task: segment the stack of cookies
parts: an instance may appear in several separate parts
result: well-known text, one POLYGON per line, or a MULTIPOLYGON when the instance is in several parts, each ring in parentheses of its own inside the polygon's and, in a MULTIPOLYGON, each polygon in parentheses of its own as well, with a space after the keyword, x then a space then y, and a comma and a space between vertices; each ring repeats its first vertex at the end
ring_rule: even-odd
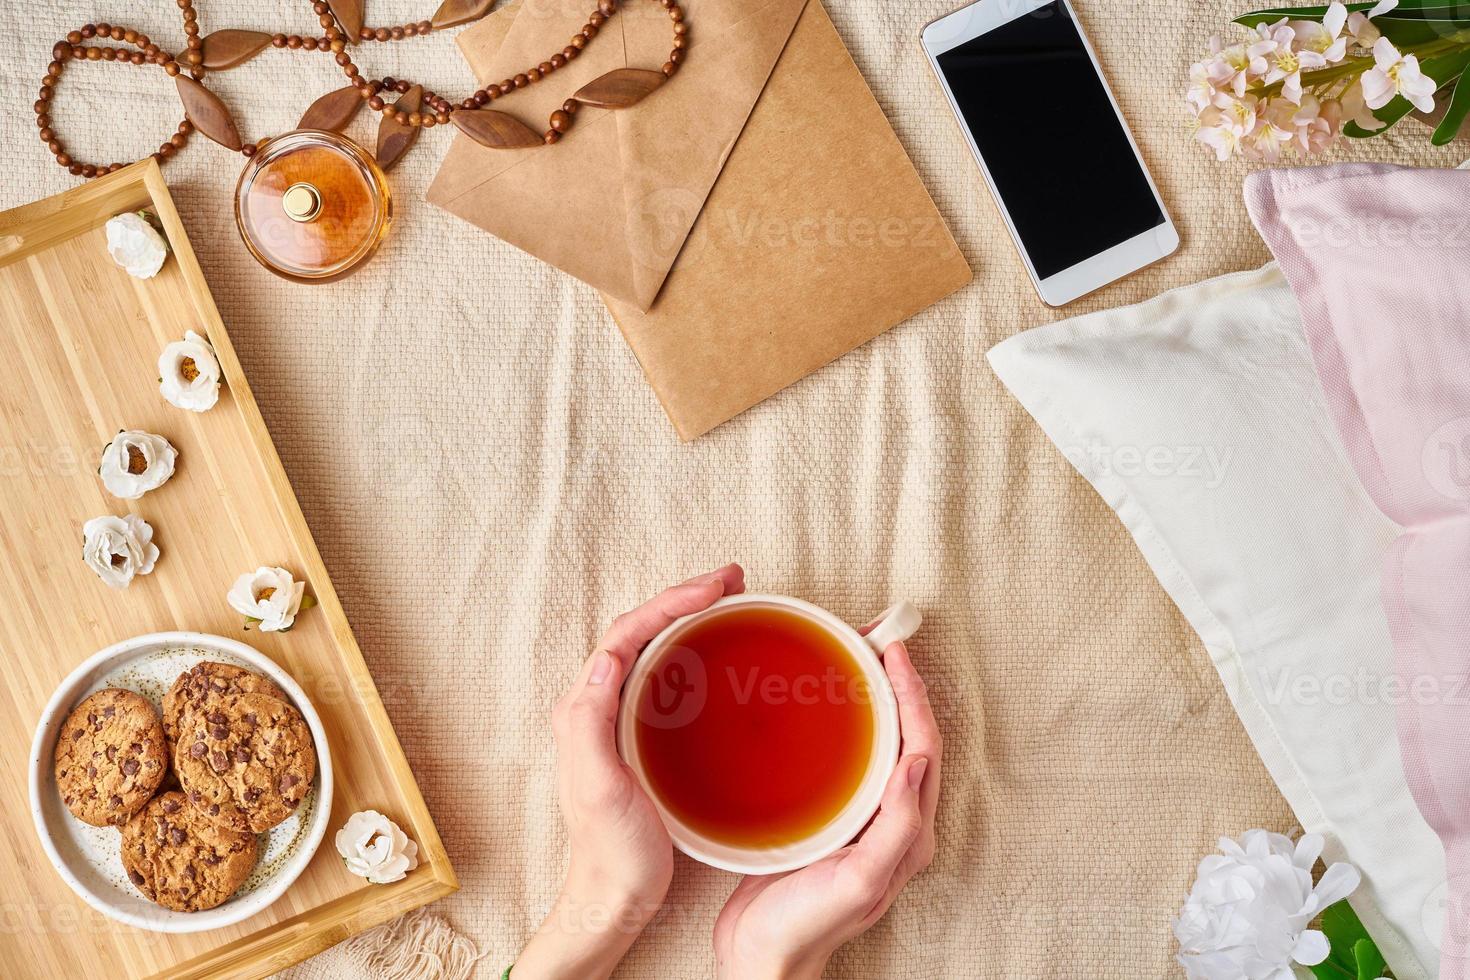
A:
POLYGON ((149 899, 171 910, 189 912, 213 908, 228 899, 252 872, 259 850, 256 835, 284 821, 298 808, 311 785, 317 763, 308 724, 274 683, 259 674, 228 664, 204 661, 179 676, 164 698, 162 719, 145 696, 114 687, 91 694, 68 716, 59 734, 54 759, 56 781, 64 803, 85 824, 120 827, 123 864, 132 883, 149 899), (177 778, 178 789, 160 792, 171 774, 177 778))

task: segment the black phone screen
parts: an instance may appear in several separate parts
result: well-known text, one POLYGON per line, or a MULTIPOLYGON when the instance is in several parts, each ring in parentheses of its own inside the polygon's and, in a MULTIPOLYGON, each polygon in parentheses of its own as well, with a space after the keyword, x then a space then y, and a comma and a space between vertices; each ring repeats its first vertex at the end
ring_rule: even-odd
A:
POLYGON ((1164 223, 1165 219, 1067 7, 1057 0, 937 56, 938 63, 1038 276, 1043 279, 1164 223))

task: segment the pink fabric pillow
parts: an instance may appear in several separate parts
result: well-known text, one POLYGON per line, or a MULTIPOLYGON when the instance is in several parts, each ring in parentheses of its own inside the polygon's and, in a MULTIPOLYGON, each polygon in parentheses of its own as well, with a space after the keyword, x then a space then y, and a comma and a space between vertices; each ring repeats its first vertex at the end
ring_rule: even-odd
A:
POLYGON ((1421 811, 1445 844, 1449 879, 1440 980, 1470 980, 1470 171, 1408 169, 1382 165, 1342 165, 1256 173, 1246 180, 1246 198, 1251 215, 1279 262, 1297 299, 1318 376, 1355 468, 1377 506, 1404 529, 1385 561, 1382 593, 1396 649, 1399 688, 1398 730, 1409 786, 1421 811))

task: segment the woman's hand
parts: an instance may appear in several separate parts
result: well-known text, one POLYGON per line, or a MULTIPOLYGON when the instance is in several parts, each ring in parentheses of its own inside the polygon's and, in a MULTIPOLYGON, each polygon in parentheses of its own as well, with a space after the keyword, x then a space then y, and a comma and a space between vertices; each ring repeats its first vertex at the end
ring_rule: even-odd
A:
POLYGON ((829 957, 842 944, 862 933, 881 918, 910 878, 928 866, 935 851, 934 818, 940 789, 942 741, 922 682, 902 643, 893 643, 885 652, 884 665, 898 700, 903 742, 902 756, 887 785, 878 814, 858 841, 820 862, 788 874, 746 877, 735 889, 715 923, 714 941, 719 977, 734 980, 791 980, 795 978, 819 978, 829 957))
POLYGON ((733 564, 669 589, 640 607, 617 618, 553 712, 552 725, 558 751, 558 784, 560 807, 569 832, 572 853, 566 881, 554 907, 513 968, 514 979, 542 977, 606 978, 663 902, 672 876, 672 843, 653 804, 616 750, 615 727, 623 679, 645 646, 676 619, 706 609, 720 597, 744 591, 744 570, 733 564))

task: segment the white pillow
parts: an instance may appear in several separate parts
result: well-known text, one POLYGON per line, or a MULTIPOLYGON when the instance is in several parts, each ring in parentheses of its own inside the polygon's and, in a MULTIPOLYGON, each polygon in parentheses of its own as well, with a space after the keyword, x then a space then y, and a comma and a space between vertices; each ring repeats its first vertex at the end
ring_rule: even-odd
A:
MULTIPOLYGON (((1260 756, 1306 831, 1327 837, 1326 859, 1355 863, 1366 880, 1351 902, 1400 980, 1436 976, 1445 866, 1441 844, 1420 815, 1407 788, 1395 735, 1393 651, 1379 593, 1382 559, 1397 530, 1374 506, 1352 471, 1320 391, 1291 292, 1274 264, 1172 291, 1133 307, 1101 312, 1031 330, 997 345, 988 356, 997 374, 1125 524, 1159 580, 1201 637, 1260 756)), ((1220 827, 1221 834, 1234 835, 1247 828, 1220 827)))

